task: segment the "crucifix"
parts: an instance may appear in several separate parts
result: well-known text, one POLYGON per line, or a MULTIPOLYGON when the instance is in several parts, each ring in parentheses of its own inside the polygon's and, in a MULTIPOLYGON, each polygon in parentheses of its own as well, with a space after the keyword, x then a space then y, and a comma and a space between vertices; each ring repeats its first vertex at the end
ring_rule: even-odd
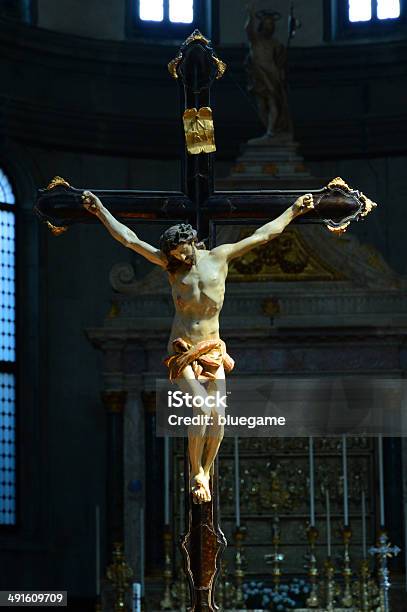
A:
POLYGON ((376 547, 371 547, 369 550, 369 554, 373 555, 377 555, 379 570, 378 568, 380 587, 380 610, 383 612, 390 612, 389 590, 391 585, 390 580, 390 575, 388 567, 388 559, 398 555, 400 551, 399 546, 392 546, 389 542, 387 534, 385 530, 381 529, 379 532, 378 539, 376 547))
MULTIPOLYGON (((332 232, 341 234, 352 221, 365 217, 375 204, 360 192, 353 190, 341 179, 334 179, 326 187, 306 193, 298 190, 216 191, 214 187, 214 169, 215 133, 210 96, 212 84, 222 77, 227 67, 215 54, 208 39, 195 29, 182 45, 176 57, 168 66, 171 76, 179 82, 181 97, 181 121, 184 128, 185 144, 182 159, 181 185, 179 191, 96 190, 76 189, 57 176, 47 188, 39 192, 36 210, 55 235, 67 230, 71 223, 101 221, 116 239, 167 271, 176 311, 168 345, 169 356, 165 361, 170 379, 193 392, 210 393, 224 383, 225 373, 233 369, 234 364, 219 333, 218 320, 223 301, 228 262, 255 247, 259 247, 280 234, 290 222, 323 223, 332 232), (216 225, 233 222, 240 225, 257 223, 262 224, 252 235, 233 244, 216 245, 216 225), (164 233, 158 249, 139 239, 134 231, 117 219, 137 223, 173 223, 164 233)), ((216 610, 215 589, 222 554, 226 541, 219 525, 216 458, 223 432, 218 431, 209 436, 205 431, 191 429, 185 451, 186 497, 186 526, 180 543, 190 590, 190 611, 216 610)))

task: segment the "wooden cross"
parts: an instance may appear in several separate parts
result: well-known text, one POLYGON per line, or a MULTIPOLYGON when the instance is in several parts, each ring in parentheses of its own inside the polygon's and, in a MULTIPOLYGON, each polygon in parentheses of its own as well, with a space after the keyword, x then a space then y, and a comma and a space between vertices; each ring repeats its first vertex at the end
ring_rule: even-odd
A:
MULTIPOLYGON (((211 85, 222 76, 227 66, 215 55, 209 41, 196 29, 182 45, 176 57, 168 66, 170 73, 179 83, 181 98, 181 117, 185 133, 185 146, 182 155, 182 169, 180 191, 97 190, 93 191, 117 218, 137 222, 189 222, 197 229, 199 238, 208 240, 209 249, 215 246, 216 224, 225 223, 251 224, 262 219, 270 221, 287 209, 305 191, 295 190, 216 191, 214 187, 214 164, 215 135, 210 102, 211 85)), ((201 505, 192 504, 191 495, 186 495, 186 529, 181 545, 191 596, 191 611, 217 610, 215 599, 215 585, 220 566, 221 554, 226 542, 219 525, 216 467, 212 480, 212 501, 201 505)), ((361 219, 376 205, 359 192, 351 189, 340 179, 335 179, 324 189, 307 191, 313 194, 315 209, 297 219, 296 223, 323 223, 333 232, 342 233, 351 221, 361 219)), ((46 189, 39 191, 36 211, 55 234, 62 233, 74 222, 95 222, 95 217, 83 208, 81 196, 84 190, 71 187, 64 179, 56 177, 46 189)), ((189 461, 186 453, 186 479, 189 472, 189 461)))

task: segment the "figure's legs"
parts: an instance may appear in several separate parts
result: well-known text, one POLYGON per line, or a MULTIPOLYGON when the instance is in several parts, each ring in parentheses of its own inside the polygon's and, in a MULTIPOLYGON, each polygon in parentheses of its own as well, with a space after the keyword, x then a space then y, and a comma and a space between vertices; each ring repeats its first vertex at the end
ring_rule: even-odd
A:
POLYGON ((262 122, 266 128, 266 130, 268 129, 269 119, 269 106, 267 97, 263 96, 259 97, 257 103, 259 115, 262 122))
MULTIPOLYGON (((194 503, 200 503, 207 502, 211 499, 208 479, 205 475, 202 459, 206 438, 206 425, 191 425, 188 429, 188 448, 191 471, 190 485, 194 503)), ((204 386, 196 379, 191 366, 187 366, 181 374, 181 378, 177 379, 177 384, 184 393, 189 393, 195 397, 199 396, 205 399, 208 395, 204 386)), ((206 412, 197 408, 193 408, 193 415, 204 415, 206 412)))
POLYGON ((267 131, 270 136, 274 136, 276 131, 276 125, 278 121, 279 116, 278 107, 275 100, 274 94, 270 96, 268 102, 268 112, 267 131))
MULTIPOLYGON (((209 482, 211 468, 218 453, 224 434, 224 426, 219 423, 219 416, 225 416, 225 408, 219 402, 212 411, 212 421, 206 430, 206 441, 204 450, 203 467, 205 477, 209 482)), ((207 390, 209 395, 216 397, 217 392, 221 398, 226 396, 226 389, 225 372, 222 364, 216 372, 216 380, 210 382, 207 390)))

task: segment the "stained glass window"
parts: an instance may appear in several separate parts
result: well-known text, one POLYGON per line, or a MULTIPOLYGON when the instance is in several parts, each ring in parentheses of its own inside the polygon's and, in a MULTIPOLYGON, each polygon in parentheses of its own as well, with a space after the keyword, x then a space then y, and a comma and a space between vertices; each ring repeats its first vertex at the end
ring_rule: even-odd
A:
POLYGON ((15 523, 16 515, 16 468, 15 464, 16 456, 15 450, 16 446, 15 441, 15 379, 13 374, 2 372, 0 375, 0 524, 7 525, 11 525, 15 523))
POLYGON ((14 204, 15 200, 13 192, 9 181, 7 177, 0 168, 0 204, 14 204))
POLYGON ((16 455, 15 398, 16 388, 15 375, 16 353, 16 321, 15 298, 15 214, 14 210, 15 198, 10 182, 4 172, 0 169, 0 525, 13 525, 16 521, 16 455))

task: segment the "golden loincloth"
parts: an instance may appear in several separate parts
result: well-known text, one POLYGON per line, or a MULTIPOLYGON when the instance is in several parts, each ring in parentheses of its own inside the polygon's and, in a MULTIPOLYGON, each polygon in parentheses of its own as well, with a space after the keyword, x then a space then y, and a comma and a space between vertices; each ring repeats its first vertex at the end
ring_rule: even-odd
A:
POLYGON ((230 357, 226 351, 226 346, 224 341, 220 339, 202 341, 194 345, 180 338, 176 338, 172 343, 175 354, 169 356, 164 360, 164 364, 168 367, 170 381, 177 379, 185 368, 190 364, 196 378, 200 377, 208 381, 216 379, 216 370, 223 364, 226 373, 230 372, 234 367, 234 360, 230 357))

